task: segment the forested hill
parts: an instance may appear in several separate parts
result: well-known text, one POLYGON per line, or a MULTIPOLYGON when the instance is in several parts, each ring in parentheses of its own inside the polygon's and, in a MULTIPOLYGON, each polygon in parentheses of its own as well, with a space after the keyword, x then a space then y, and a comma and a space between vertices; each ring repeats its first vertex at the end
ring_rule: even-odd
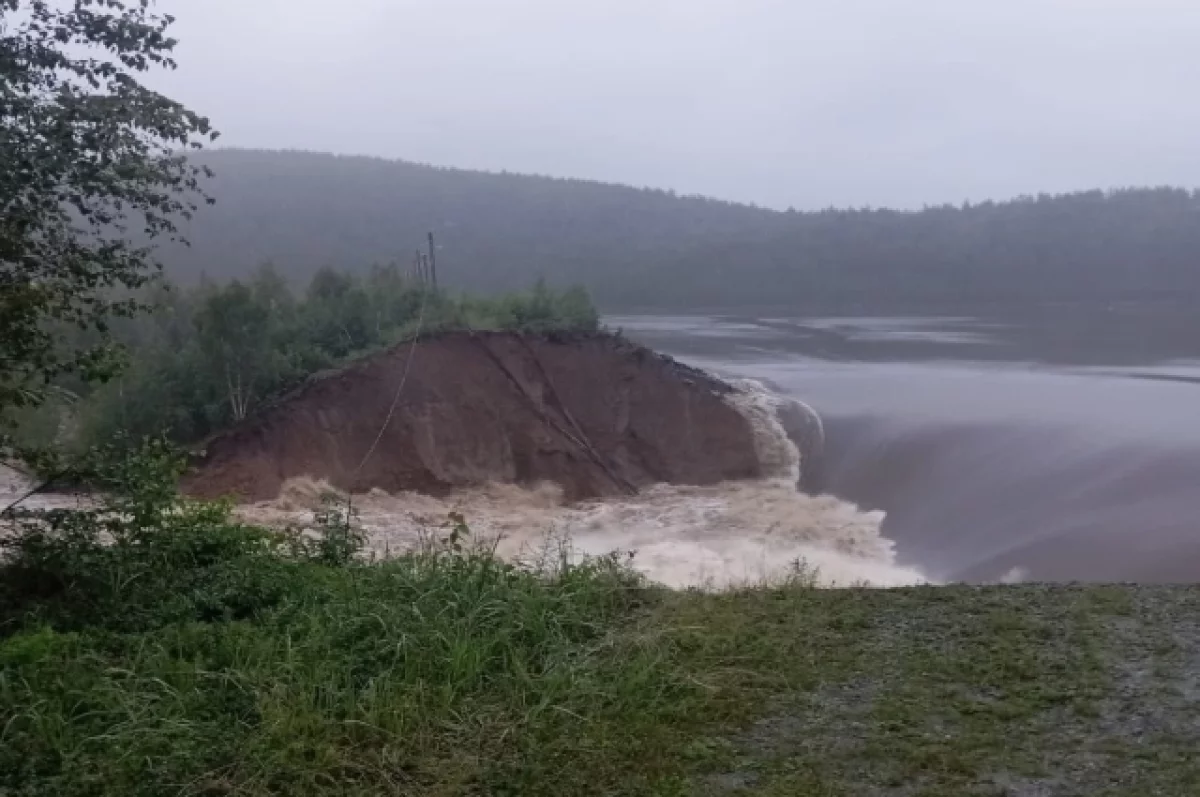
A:
POLYGON ((787 232, 751 244, 721 245, 695 250, 672 267, 652 276, 651 283, 673 285, 669 299, 682 305, 708 303, 718 297, 726 306, 771 304, 772 296, 791 306, 835 310, 974 309, 1043 303, 1080 302, 1101 304, 1151 300, 1194 301, 1200 299, 1200 192, 1163 188, 1031 197, 1006 202, 929 208, 918 212, 867 210, 791 214, 787 232))
POLYGON ((200 156, 217 174, 206 186, 218 203, 199 212, 187 231, 193 246, 165 253, 174 278, 187 282, 203 273, 216 279, 245 274, 264 261, 272 261, 281 272, 303 283, 322 266, 365 271, 373 263, 410 262, 430 230, 438 236, 439 273, 449 285, 480 291, 525 289, 540 275, 555 283, 584 282, 606 295, 638 274, 669 268, 694 251, 734 241, 759 241, 784 231, 783 214, 743 205, 595 182, 438 168, 373 158, 294 152, 216 150, 200 156))
POLYGON ((1038 301, 1200 298, 1200 194, 1176 189, 1139 189, 1024 198, 1007 202, 935 207, 915 212, 864 210, 788 213, 665 192, 582 181, 444 169, 378 159, 293 152, 222 150, 202 155, 218 174, 209 187, 219 202, 199 213, 189 230, 193 248, 165 252, 172 275, 187 282, 203 273, 218 279, 245 274, 266 260, 301 283, 324 265, 364 270, 372 263, 409 260, 429 229, 438 234, 440 274, 448 285, 486 291, 524 288, 541 275, 558 284, 582 282, 606 308, 778 306, 875 310, 1038 301))

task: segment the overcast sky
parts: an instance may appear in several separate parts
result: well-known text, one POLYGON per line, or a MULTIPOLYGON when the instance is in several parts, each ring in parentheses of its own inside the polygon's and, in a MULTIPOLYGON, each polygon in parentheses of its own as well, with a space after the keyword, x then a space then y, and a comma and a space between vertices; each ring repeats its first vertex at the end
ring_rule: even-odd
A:
POLYGON ((896 206, 1134 184, 1200 185, 1200 0, 265 0, 159 0, 160 9, 177 15, 179 72, 156 82, 215 121, 226 145, 323 150, 386 156, 445 165, 582 177, 670 188, 779 207, 896 206))

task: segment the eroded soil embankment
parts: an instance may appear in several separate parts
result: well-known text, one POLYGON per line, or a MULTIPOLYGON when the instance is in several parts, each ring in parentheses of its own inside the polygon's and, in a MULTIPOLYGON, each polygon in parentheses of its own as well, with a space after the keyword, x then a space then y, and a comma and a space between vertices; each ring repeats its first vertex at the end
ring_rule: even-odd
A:
POLYGON ((412 348, 406 344, 311 380, 239 426, 212 439, 183 484, 183 490, 198 497, 234 496, 246 502, 274 499, 287 479, 310 476, 355 493, 377 488, 390 492, 413 491, 435 495, 492 482, 527 484, 549 481, 559 484, 569 500, 618 495, 657 482, 704 485, 763 475, 749 421, 721 398, 730 388, 713 378, 615 336, 595 335, 556 341, 507 333, 452 333, 412 348), (396 399, 411 351, 407 377, 396 399))

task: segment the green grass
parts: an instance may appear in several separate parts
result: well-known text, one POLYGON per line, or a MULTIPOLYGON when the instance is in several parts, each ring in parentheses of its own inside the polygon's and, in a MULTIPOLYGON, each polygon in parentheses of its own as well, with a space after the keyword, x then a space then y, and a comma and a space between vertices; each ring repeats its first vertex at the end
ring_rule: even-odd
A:
POLYGON ((313 574, 317 587, 249 620, 175 623, 143 632, 25 630, 0 643, 0 711, 4 725, 0 783, 20 794, 299 794, 460 793, 474 789, 490 793, 551 794, 562 784, 579 793, 608 760, 652 760, 658 724, 671 722, 673 695, 691 691, 659 666, 661 650, 612 632, 618 618, 632 611, 639 594, 602 564, 573 569, 549 582, 478 555, 424 554, 388 564, 313 574), (646 740, 647 749, 632 748, 634 735, 646 740))
POLYGON ((0 577, 17 577, 0 604, 0 795, 716 795, 1200 795, 1200 590, 1193 588, 1032 586, 820 591, 804 582, 724 594, 679 593, 648 587, 609 558, 573 565, 553 556, 534 569, 510 566, 464 544, 460 533, 394 561, 356 564, 327 539, 302 546, 232 524, 218 508, 166 500, 127 504, 123 524, 136 515, 157 522, 100 549, 87 546, 87 517, 56 522, 75 534, 68 548, 15 546, 0 577))
POLYGON ((451 794, 809 795, 1200 794, 1195 693, 1195 623, 1200 596, 1182 589, 1004 587, 830 593, 799 586, 726 595, 672 594, 639 587, 602 562, 547 580, 479 557, 427 554, 321 577, 320 594, 245 621, 178 623, 142 633, 23 631, 0 643, 0 714, 3 718, 0 794, 451 794), (1135 604, 1128 615, 1110 615, 1114 593, 1135 604), (1109 624, 1120 618, 1149 626, 1133 631, 1109 624), (1183 647, 1172 641, 1182 628, 1188 629, 1183 647))

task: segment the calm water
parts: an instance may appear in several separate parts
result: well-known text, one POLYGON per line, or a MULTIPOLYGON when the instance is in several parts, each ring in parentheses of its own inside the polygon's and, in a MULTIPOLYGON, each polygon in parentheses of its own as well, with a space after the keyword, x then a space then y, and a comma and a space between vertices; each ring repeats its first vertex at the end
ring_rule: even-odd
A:
POLYGON ((885 534, 897 542, 901 562, 918 566, 933 577, 946 580, 990 581, 999 579, 1200 582, 1200 310, 1120 307, 1093 313, 1053 307, 1015 317, 836 318, 649 316, 610 318, 607 323, 652 347, 722 374, 753 377, 816 407, 826 421, 828 441, 819 472, 820 488, 868 508, 886 510, 885 534))

